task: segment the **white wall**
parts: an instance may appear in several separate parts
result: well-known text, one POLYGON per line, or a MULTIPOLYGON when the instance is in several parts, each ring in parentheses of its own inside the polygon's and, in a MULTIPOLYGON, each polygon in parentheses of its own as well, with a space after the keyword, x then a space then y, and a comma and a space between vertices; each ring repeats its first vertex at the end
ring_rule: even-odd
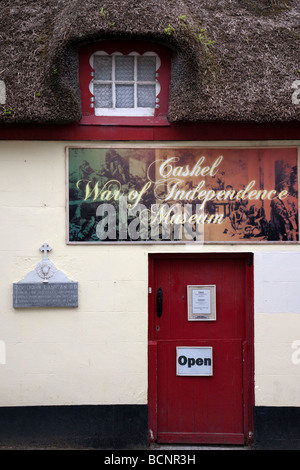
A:
POLYGON ((293 342, 300 339, 300 309, 298 301, 298 286, 300 278, 299 248, 294 246, 259 245, 171 246, 132 245, 125 248, 121 246, 75 246, 66 244, 66 191, 65 146, 80 144, 69 142, 0 142, 0 191, 1 213, 0 252, 0 333, 1 351, 5 348, 5 360, 0 361, 0 406, 131 403, 136 404, 147 404, 147 325, 148 253, 162 251, 196 252, 253 251, 255 256, 255 376, 257 405, 300 406, 300 365, 292 362, 293 342), (49 257, 69 278, 79 282, 79 307, 75 309, 12 309, 12 284, 25 276, 42 259, 38 248, 47 241, 54 248, 49 257))
POLYGON ((254 288, 255 296, 255 329, 256 385, 255 389, 256 403, 263 406, 300 406, 300 289, 300 252, 295 250, 290 252, 278 250, 277 252, 259 252, 255 254, 254 288))

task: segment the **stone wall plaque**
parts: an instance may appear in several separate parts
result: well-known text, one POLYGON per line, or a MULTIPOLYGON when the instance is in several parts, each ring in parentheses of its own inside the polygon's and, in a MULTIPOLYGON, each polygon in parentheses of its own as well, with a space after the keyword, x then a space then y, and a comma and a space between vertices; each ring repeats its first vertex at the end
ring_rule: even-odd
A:
POLYGON ((78 283, 67 278, 63 272, 56 269, 55 265, 48 259, 47 251, 51 251, 51 247, 45 242, 39 250, 44 252, 44 257, 34 270, 29 272, 23 279, 16 283, 13 283, 13 308, 29 308, 60 307, 78 307, 78 283))
POLYGON ((42 283, 38 284, 32 283, 16 283, 13 287, 13 304, 14 308, 43 307, 78 307, 78 285, 77 281, 72 283, 42 283))

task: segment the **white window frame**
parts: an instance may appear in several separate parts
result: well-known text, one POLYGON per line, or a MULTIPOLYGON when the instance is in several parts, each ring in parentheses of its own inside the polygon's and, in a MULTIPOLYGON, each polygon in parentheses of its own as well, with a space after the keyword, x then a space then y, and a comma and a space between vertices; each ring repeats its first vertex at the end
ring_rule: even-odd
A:
MULTIPOLYGON (((155 108, 159 108, 159 100, 157 97, 160 92, 160 84, 158 80, 150 81, 142 81, 137 79, 137 59, 134 60, 134 79, 130 81, 115 80, 115 56, 125 55, 119 52, 116 52, 109 54, 104 51, 98 51, 90 56, 89 62, 92 69, 94 70, 94 56, 99 55, 108 56, 112 57, 112 80, 98 80, 92 79, 89 85, 90 93, 94 96, 91 99, 91 107, 94 107, 95 116, 132 116, 141 117, 154 116, 155 108), (115 86, 117 84, 125 85, 127 84, 134 85, 134 107, 130 108, 115 108, 116 101, 115 86), (112 85, 113 106, 110 108, 95 108, 94 89, 94 84, 108 84, 112 85), (156 93, 155 107, 137 107, 137 85, 155 85, 156 93)), ((155 56, 156 60, 156 79, 159 75, 157 72, 161 64, 159 56, 155 53, 150 51, 143 54, 132 52, 127 55, 136 57, 141 56, 155 56)), ((94 77, 94 71, 90 74, 94 77)))

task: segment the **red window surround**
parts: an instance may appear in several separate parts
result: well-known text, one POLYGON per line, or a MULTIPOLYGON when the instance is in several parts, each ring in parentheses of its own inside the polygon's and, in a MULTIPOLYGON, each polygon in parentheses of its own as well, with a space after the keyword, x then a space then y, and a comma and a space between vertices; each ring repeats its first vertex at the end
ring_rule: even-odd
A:
POLYGON ((171 72, 171 62, 170 55, 167 49, 154 43, 140 41, 136 43, 124 41, 103 41, 94 43, 81 47, 79 53, 79 75, 82 106, 82 118, 79 124, 90 125, 113 125, 136 126, 164 126, 169 125, 167 118, 169 95, 169 87, 171 72), (109 54, 119 52, 125 55, 135 51, 139 54, 143 54, 150 51, 155 53, 159 56, 161 63, 160 67, 157 71, 160 85, 160 92, 157 97, 159 100, 159 108, 155 109, 154 116, 143 117, 107 116, 96 116, 94 109, 90 107, 93 96, 90 91, 89 86, 92 76, 93 69, 91 68, 89 60, 94 53, 101 50, 109 54))

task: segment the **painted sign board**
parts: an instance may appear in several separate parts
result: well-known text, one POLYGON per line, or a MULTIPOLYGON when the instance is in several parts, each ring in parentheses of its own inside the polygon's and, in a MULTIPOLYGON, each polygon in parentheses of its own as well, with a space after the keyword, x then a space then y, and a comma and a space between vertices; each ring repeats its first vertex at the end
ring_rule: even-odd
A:
POLYGON ((193 243, 197 242, 224 243, 298 242, 298 157, 296 148, 189 148, 125 147, 119 148, 116 143, 116 147, 67 147, 68 215, 67 240, 69 244, 96 243, 193 243))
POLYGON ((213 376, 213 354, 212 347, 187 347, 178 346, 176 349, 176 375, 183 376, 213 376))

